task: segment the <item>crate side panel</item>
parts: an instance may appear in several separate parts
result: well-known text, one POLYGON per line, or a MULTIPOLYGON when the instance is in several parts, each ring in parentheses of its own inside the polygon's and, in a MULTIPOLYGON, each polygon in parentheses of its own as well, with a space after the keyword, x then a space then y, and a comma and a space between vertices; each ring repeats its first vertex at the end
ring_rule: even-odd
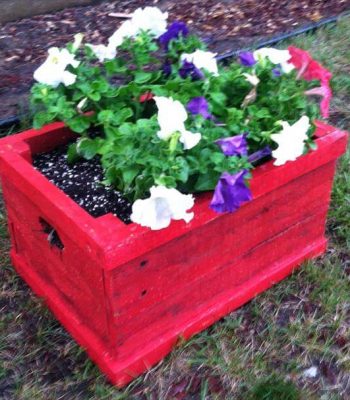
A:
POLYGON ((45 217, 45 210, 42 210, 35 205, 13 185, 3 178, 3 191, 7 208, 8 220, 12 237, 13 249, 18 257, 22 258, 24 262, 31 270, 26 272, 39 275, 41 279, 57 289, 65 303, 74 308, 81 318, 81 322, 89 324, 91 329, 105 339, 108 339, 107 319, 104 292, 104 285, 102 267, 95 261, 97 257, 93 254, 93 249, 88 246, 80 247, 64 232, 58 230, 58 235, 64 247, 62 250, 55 245, 50 243, 50 231, 43 226, 42 220, 47 221, 45 217))
MULTIPOLYGON (((297 224, 276 236, 260 244, 243 255, 221 266, 165 300, 160 302, 126 322, 121 318, 116 320, 120 330, 114 342, 119 349, 118 353, 120 358, 129 357, 142 351, 142 347, 150 343, 159 343, 166 337, 178 335, 179 339, 185 334, 187 325, 196 324, 196 320, 205 320, 213 322, 220 317, 231 311, 229 300, 235 293, 241 291, 252 280, 264 276, 266 270, 273 269, 279 270, 283 265, 292 263, 297 254, 307 254, 309 250, 325 242, 323 225, 319 223, 325 218, 328 209, 324 209, 309 218, 297 224), (228 306, 218 315, 214 310, 219 298, 221 299, 220 304, 225 303, 223 299, 227 298, 228 306)), ((197 332, 204 328, 197 327, 191 329, 197 332)), ((270 286, 279 280, 269 282, 270 286)), ((245 301, 255 296, 251 294, 245 301)), ((255 293, 261 292, 258 287, 255 293)), ((211 323, 203 323, 206 327, 211 323)))
MULTIPOLYGON (((142 312, 147 312, 148 308, 176 293, 208 273, 273 236, 319 211, 320 207, 327 207, 329 199, 332 178, 334 170, 334 162, 291 183, 280 189, 247 204, 244 208, 233 214, 225 216, 199 228, 190 234, 177 239, 134 261, 117 268, 112 272, 110 286, 110 300, 116 321, 125 321, 142 312), (301 186, 306 195, 300 195, 301 186)), ((319 224, 324 227, 325 217, 319 224)))

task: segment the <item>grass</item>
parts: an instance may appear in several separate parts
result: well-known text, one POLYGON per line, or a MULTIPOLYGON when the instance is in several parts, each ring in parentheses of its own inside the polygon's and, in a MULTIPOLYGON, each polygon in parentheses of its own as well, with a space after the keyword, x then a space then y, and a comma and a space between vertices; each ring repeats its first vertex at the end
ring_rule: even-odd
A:
MULTIPOLYGON (((332 204, 327 227, 330 244, 327 252, 323 257, 308 263, 290 277, 177 348, 162 362, 124 389, 119 390, 110 385, 87 357, 11 268, 7 255, 9 247, 4 215, 0 212, 0 354, 0 398, 25 400, 78 399, 129 399, 133 400, 150 399, 198 399, 299 400, 308 399, 350 399, 350 171, 350 154, 349 150, 339 164, 332 196, 332 204), (306 377, 303 372, 312 366, 318 367, 315 378, 306 377)), ((350 18, 346 17, 338 24, 292 40, 296 45, 308 49, 334 72, 335 99, 330 122, 348 129, 350 117, 350 18)))

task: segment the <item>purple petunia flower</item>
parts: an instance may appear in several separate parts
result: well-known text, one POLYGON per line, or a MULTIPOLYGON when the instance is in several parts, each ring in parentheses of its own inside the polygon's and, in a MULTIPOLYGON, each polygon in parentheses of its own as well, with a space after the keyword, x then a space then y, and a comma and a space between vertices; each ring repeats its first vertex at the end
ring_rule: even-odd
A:
POLYGON ((243 156, 247 155, 248 151, 246 138, 247 134, 248 133, 244 133, 244 134, 234 136, 220 139, 216 140, 215 143, 220 146, 221 149, 226 156, 233 156, 238 155, 243 156))
POLYGON ((169 27, 166 32, 159 37, 159 41, 162 46, 163 46, 165 50, 168 50, 169 42, 174 39, 178 38, 180 35, 184 36, 188 36, 189 31, 185 23, 180 21, 174 21, 169 27))
POLYGON ((255 152, 249 155, 248 160, 251 163, 257 162, 263 158, 272 154, 272 151, 270 147, 268 146, 267 146, 262 149, 255 152))
POLYGON ((256 64, 257 61, 256 61, 252 52, 246 51, 245 52, 241 52, 239 55, 239 57, 241 64, 245 66, 250 67, 256 64))
POLYGON ((188 77, 190 77, 194 80, 202 79, 204 78, 204 74, 191 62, 184 60, 182 66, 179 70, 179 75, 184 79, 188 77))
POLYGON ((162 67, 162 71, 165 76, 168 77, 171 75, 172 69, 171 63, 169 61, 165 61, 162 67))
POLYGON ((210 204, 210 208, 216 212, 220 213, 225 212, 232 212, 238 209, 243 202, 248 201, 252 199, 252 195, 250 189, 246 186, 244 178, 247 173, 246 169, 241 171, 232 175, 227 172, 222 173, 216 186, 212 200, 210 204))
POLYGON ((209 108, 208 103, 204 97, 195 97, 190 100, 187 105, 187 110, 193 114, 193 115, 197 115, 200 114, 205 119, 212 119, 212 115, 209 112, 209 108))
POLYGON ((272 73, 274 76, 275 77, 280 77, 282 75, 282 71, 280 66, 277 67, 273 69, 272 68, 272 73))

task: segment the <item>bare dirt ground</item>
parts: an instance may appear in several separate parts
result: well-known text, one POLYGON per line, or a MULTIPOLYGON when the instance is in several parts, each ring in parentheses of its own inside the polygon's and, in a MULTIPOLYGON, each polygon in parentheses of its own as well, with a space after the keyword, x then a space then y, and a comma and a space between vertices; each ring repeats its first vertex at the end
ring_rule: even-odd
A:
POLYGON ((122 20, 108 15, 113 12, 130 13, 140 6, 155 5, 169 12, 169 20, 183 20, 197 33, 206 39, 210 48, 222 54, 233 49, 241 48, 265 38, 289 31, 309 23, 350 10, 350 0, 297 0, 293 1, 283 0, 180 0, 176 1, 172 0, 121 0, 104 2, 98 5, 72 8, 59 12, 37 16, 5 24, 0 29, 0 119, 15 115, 26 109, 27 95, 33 81, 32 77, 34 69, 43 62, 48 48, 54 46, 61 46, 70 41, 75 33, 84 32, 87 40, 94 43, 103 43, 118 27, 122 20))

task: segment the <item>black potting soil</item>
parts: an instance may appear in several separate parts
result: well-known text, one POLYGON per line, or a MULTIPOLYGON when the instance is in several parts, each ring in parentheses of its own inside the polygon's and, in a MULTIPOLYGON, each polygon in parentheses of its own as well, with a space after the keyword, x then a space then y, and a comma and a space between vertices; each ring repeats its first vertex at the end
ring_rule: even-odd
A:
POLYGON ((98 217, 110 213, 112 213, 118 217, 125 223, 130 223, 131 205, 122 195, 111 187, 107 187, 101 183, 104 179, 103 170, 98 159, 88 160, 80 160, 73 164, 67 164, 67 146, 61 146, 50 152, 37 155, 33 161, 33 166, 90 214, 94 217, 98 217))

